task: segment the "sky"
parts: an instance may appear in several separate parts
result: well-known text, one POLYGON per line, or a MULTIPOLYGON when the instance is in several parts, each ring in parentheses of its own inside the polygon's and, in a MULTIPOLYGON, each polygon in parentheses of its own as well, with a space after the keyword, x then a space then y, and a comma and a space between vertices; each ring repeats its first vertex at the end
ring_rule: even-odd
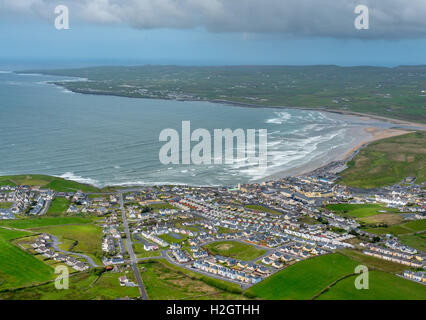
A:
POLYGON ((256 64, 279 65, 308 65, 317 64, 393 66, 415 64, 426 64, 426 0, 217 0, 0 0, 0 66, 9 64, 20 65, 43 64, 48 67, 118 64, 127 64, 238 65, 256 64), (59 30, 55 29, 55 19, 60 15, 54 11, 58 5, 65 5, 69 10, 69 30, 59 30), (368 8, 369 28, 358 30, 353 23, 358 15, 354 10, 360 3, 368 8))

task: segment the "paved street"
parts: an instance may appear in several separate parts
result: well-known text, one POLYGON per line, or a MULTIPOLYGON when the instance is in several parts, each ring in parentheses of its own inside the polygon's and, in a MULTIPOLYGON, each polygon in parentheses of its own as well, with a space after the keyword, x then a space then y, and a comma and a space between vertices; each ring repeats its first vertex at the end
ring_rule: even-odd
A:
POLYGON ((50 235, 53 241, 52 246, 55 250, 63 253, 66 254, 74 255, 79 256, 85 259, 91 267, 99 267, 94 261, 91 257, 83 254, 67 251, 63 250, 59 248, 59 241, 57 237, 53 235, 50 235))
POLYGON ((122 213, 122 217, 124 230, 126 235, 126 240, 127 250, 129 254, 133 270, 137 280, 140 293, 141 296, 143 300, 147 300, 148 298, 143 283, 141 276, 140 271, 137 264, 137 260, 133 250, 133 246, 131 237, 129 229, 126 215, 124 205, 123 199, 122 192, 119 192, 120 210, 121 208, 122 213))

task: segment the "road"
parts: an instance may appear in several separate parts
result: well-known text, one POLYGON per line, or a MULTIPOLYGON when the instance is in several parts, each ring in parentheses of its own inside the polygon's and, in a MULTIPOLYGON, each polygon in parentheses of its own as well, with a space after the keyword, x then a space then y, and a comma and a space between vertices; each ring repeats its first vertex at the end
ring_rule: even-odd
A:
POLYGON ((50 235, 53 241, 52 246, 55 250, 66 254, 79 256, 85 259, 91 267, 99 267, 94 261, 91 257, 83 254, 72 252, 66 251, 59 248, 59 241, 57 237, 52 235, 50 235))
POLYGON ((41 216, 45 215, 47 212, 50 206, 51 202, 51 200, 47 200, 44 206, 41 211, 38 215, 41 216))
POLYGON ((133 270, 136 277, 141 297, 143 300, 147 300, 148 298, 146 291, 144 287, 139 268, 138 268, 136 255, 134 254, 132 240, 129 229, 123 200, 122 192, 119 192, 119 196, 120 208, 122 212, 122 221, 124 229, 126 236, 126 244, 133 270))

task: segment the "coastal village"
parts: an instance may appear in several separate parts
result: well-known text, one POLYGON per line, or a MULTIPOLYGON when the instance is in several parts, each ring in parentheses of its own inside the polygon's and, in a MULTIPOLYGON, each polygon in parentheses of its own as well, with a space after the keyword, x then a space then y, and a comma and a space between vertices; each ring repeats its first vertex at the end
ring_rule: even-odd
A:
MULTIPOLYGON (((119 269, 147 260, 161 258, 171 263, 203 275, 235 283, 246 289, 288 266, 311 257, 328 254, 343 249, 359 249, 363 254, 406 266, 406 271, 399 276, 421 283, 426 283, 425 266, 425 253, 405 245, 394 235, 367 232, 360 221, 329 209, 329 205, 350 205, 379 204, 385 209, 398 210, 405 221, 421 220, 426 217, 425 183, 418 185, 414 178, 408 178, 398 184, 378 189, 356 189, 339 185, 337 173, 345 166, 344 162, 333 162, 306 175, 284 178, 266 182, 225 187, 161 186, 145 187, 95 194, 80 192, 57 192, 32 186, 0 186, 0 203, 9 203, 10 207, 0 209, 0 219, 12 219, 45 215, 52 202, 59 198, 67 199, 68 206, 65 214, 71 216, 99 216, 98 224, 102 229, 102 263, 108 270, 119 269), (259 253, 247 259, 239 259, 230 254, 223 254, 233 243, 254 250, 259 253)), ((56 236, 43 233, 35 237, 31 246, 34 252, 48 259, 65 263, 76 271, 84 271, 98 266, 88 255, 60 249, 56 236)), ((139 285, 124 277, 120 277, 120 286, 135 286, 139 285)))

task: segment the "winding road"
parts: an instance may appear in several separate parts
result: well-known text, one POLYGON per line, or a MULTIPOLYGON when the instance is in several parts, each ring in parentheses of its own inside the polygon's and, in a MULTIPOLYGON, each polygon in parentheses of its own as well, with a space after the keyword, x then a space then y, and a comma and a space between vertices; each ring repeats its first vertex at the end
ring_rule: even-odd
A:
POLYGON ((99 267, 94 261, 91 257, 86 255, 74 252, 66 251, 62 249, 58 248, 60 243, 57 237, 53 235, 50 235, 53 241, 52 243, 52 247, 57 251, 61 252, 65 254, 74 255, 79 256, 85 259, 91 267, 99 267))

